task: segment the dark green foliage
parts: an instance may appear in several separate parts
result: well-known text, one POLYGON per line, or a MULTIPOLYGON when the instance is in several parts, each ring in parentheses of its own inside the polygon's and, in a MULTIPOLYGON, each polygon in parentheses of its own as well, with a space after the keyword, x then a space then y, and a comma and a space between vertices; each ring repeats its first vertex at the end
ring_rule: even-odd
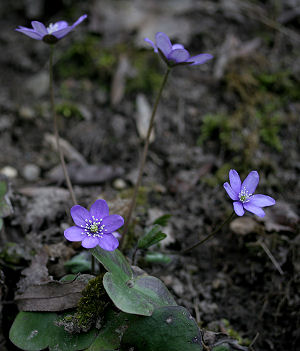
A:
POLYGON ((101 262, 108 271, 104 276, 103 283, 105 290, 117 308, 124 312, 141 315, 150 316, 157 307, 171 305, 173 306, 177 304, 174 299, 164 284, 157 278, 143 274, 138 276, 134 274, 126 259, 118 249, 111 252, 102 250, 99 246, 91 250, 93 255, 101 262))
POLYGON ((138 240, 137 247, 140 249, 146 249, 153 245, 157 244, 159 242, 167 237, 167 235, 161 231, 161 229, 160 225, 156 224, 148 231, 138 240))
POLYGON ((124 334, 121 343, 121 350, 128 350, 131 346, 137 351, 198 351, 202 350, 201 337, 200 330, 197 324, 188 311, 184 307, 178 306, 169 306, 156 309, 153 313, 151 317, 138 317, 130 323, 129 327, 124 334))
POLYGON ((83 333, 75 335, 68 333, 62 328, 55 325, 55 321, 59 318, 56 313, 40 312, 20 312, 17 316, 10 330, 9 336, 11 341, 18 347, 23 350, 30 351, 37 351, 42 350, 48 347, 50 351, 76 351, 85 349, 91 344, 97 333, 95 329, 87 333, 83 333))

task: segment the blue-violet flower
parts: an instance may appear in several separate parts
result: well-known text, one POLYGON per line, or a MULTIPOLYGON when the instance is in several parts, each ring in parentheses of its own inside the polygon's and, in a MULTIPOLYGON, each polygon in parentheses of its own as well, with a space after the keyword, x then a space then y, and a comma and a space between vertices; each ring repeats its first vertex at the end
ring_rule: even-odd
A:
POLYGON ((71 215, 76 225, 69 228, 64 231, 65 238, 70 241, 82 241, 82 246, 86 248, 92 248, 98 245, 103 249, 109 251, 113 251, 118 247, 119 243, 117 238, 112 234, 124 224, 124 219, 119 215, 109 215, 109 209, 105 200, 99 199, 91 206, 90 211, 77 204, 71 208, 71 215))
POLYGON ((258 194, 253 195, 257 186, 259 182, 259 175, 257 171, 251 171, 246 178, 242 184, 238 173, 234 170, 230 170, 229 175, 230 184, 226 181, 223 185, 226 191, 230 198, 234 201, 233 205, 235 213, 239 216, 244 216, 244 209, 248 211, 253 213, 259 217, 264 217, 265 213, 262 207, 271 206, 275 204, 275 200, 271 197, 266 195, 258 194))
POLYGON ((150 39, 146 38, 144 40, 151 45, 156 53, 159 53, 166 63, 170 66, 174 66, 179 64, 194 65, 200 65, 213 58, 214 57, 210 54, 205 53, 194 56, 191 57, 189 52, 186 50, 182 44, 172 44, 169 38, 166 34, 162 32, 157 32, 155 38, 155 44, 150 39))
POLYGON ((52 22, 46 29, 44 24, 40 22, 36 21, 31 21, 32 28, 27 28, 20 25, 16 30, 36 40, 42 40, 49 44, 53 44, 67 35, 71 31, 80 23, 87 18, 86 14, 80 17, 76 22, 69 26, 66 21, 59 21, 53 24, 52 22))

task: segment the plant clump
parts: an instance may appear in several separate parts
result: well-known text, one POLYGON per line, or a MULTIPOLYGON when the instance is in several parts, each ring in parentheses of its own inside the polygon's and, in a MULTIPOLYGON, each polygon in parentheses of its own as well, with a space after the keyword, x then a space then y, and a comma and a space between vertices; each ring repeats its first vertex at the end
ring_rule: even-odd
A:
POLYGON ((103 286, 102 279, 103 281, 104 272, 93 279, 92 278, 82 292, 82 298, 79 300, 77 308, 75 312, 67 314, 62 318, 56 322, 56 325, 64 327, 65 331, 72 333, 88 332, 94 326, 100 330, 104 313, 104 312, 110 301, 108 296, 103 286))

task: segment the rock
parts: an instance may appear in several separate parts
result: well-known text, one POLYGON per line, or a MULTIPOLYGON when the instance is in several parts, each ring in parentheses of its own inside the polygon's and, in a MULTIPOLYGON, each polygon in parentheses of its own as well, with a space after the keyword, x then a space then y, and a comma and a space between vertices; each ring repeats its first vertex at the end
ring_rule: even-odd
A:
POLYGON ((35 114, 34 110, 31 107, 27 106, 21 106, 18 112, 19 112, 19 116, 24 119, 29 120, 30 120, 34 119, 35 115, 35 114))
POLYGON ((113 183, 113 187, 118 190, 122 190, 126 188, 127 186, 126 182, 122 179, 120 178, 116 178, 118 179, 115 179, 113 183))
POLYGON ((234 220, 230 223, 230 228, 235 234, 244 235, 246 235, 255 232, 257 227, 257 222, 253 219, 249 217, 242 217, 234 220))
POLYGON ((48 92, 49 88, 49 80, 48 73, 45 71, 41 71, 43 72, 38 73, 30 78, 26 83, 26 87, 28 91, 34 95, 34 97, 39 98, 43 96, 48 92))
MULTIPOLYGON (((136 114, 136 122, 137 128, 139 135, 143 140, 146 139, 147 131, 148 133, 148 128, 152 112, 152 109, 146 98, 143 94, 138 94, 136 100, 137 111, 136 114)), ((154 134, 154 130, 153 128, 151 134, 150 138, 150 142, 153 142, 155 137, 154 134)), ((158 118, 157 115, 156 118, 158 118)))
POLYGON ((16 169, 10 166, 7 166, 3 167, 0 171, 0 173, 4 175, 8 178, 16 178, 18 173, 16 169))
POLYGON ((35 181, 39 178, 41 170, 40 169, 37 165, 33 164, 26 164, 22 172, 23 177, 28 181, 35 181))

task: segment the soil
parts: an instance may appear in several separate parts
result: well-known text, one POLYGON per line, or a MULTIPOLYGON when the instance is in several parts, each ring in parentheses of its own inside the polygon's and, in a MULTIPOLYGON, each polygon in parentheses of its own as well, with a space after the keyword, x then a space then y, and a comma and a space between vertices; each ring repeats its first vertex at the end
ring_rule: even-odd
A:
POLYGON ((299 202, 300 198, 299 119, 300 106, 299 13, 296 1, 173 1, 169 0, 159 4, 153 0, 142 3, 135 1, 91 1, 70 5, 69 1, 41 1, 38 7, 32 0, 0 3, 0 74, 1 78, 0 103, 0 180, 9 186, 8 198, 11 204, 3 214, 4 222, 0 235, 0 313, 2 320, 0 350, 17 350, 8 339, 9 329, 18 311, 13 298, 23 270, 29 266, 35 254, 46 248, 49 258, 47 265, 50 274, 57 280, 67 273, 63 263, 84 249, 66 242, 62 231, 72 223, 68 212, 72 204, 66 188, 53 142, 53 130, 48 93, 48 45, 13 31, 18 25, 29 26, 31 20, 37 19, 46 23, 64 18, 73 21, 85 12, 90 17, 55 46, 55 95, 61 138, 66 141, 65 155, 79 204, 88 208, 97 197, 107 199, 114 213, 125 214, 136 175, 143 144, 143 121, 147 119, 165 69, 163 61, 142 40, 146 36, 152 39, 157 31, 166 32, 176 42, 181 42, 193 53, 207 52, 214 55, 214 60, 200 66, 174 68, 164 90, 155 125, 155 135, 150 147, 141 192, 125 254, 132 256, 131 246, 146 227, 163 214, 172 214, 166 230, 168 237, 161 247, 156 249, 173 258, 168 264, 146 262, 145 253, 138 253, 137 262, 146 271, 162 279, 175 296, 177 302, 189 310, 202 328, 229 333, 246 346, 253 342, 253 350, 296 350, 300 340, 300 263, 299 202), (263 220, 248 213, 227 225, 209 241, 186 254, 180 252, 206 236, 232 213, 232 202, 222 188, 230 169, 236 169, 244 179, 251 170, 259 171, 260 181, 257 192, 275 197, 276 205, 267 209, 263 220))

